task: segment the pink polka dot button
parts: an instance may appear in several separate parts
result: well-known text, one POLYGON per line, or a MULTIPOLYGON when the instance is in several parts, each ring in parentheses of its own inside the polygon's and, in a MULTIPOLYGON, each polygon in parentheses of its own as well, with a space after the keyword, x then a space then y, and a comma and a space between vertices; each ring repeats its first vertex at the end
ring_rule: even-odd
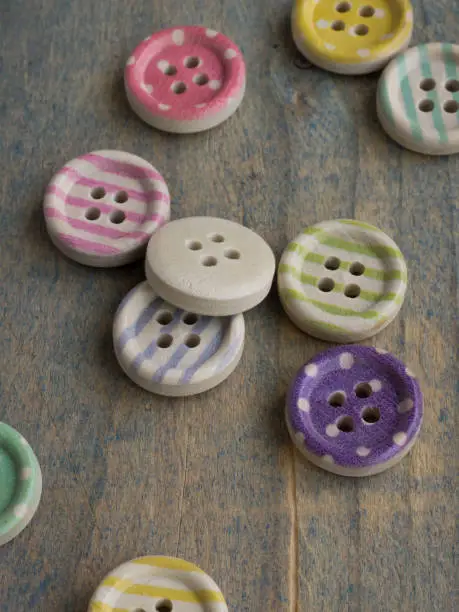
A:
POLYGON ((46 191, 44 202, 44 212, 48 233, 54 244, 66 255, 77 262, 94 267, 113 267, 126 264, 139 258, 145 253, 147 243, 151 236, 170 216, 170 198, 168 188, 161 174, 150 164, 141 158, 126 152, 105 150, 88 153, 67 163, 52 179, 46 191))
POLYGON ((225 121, 236 111, 244 96, 246 76, 245 64, 241 51, 229 38, 213 30, 197 26, 186 26, 163 30, 144 40, 128 59, 125 72, 125 86, 129 102, 134 111, 146 122, 163 131, 179 133, 192 133, 209 129, 225 121))

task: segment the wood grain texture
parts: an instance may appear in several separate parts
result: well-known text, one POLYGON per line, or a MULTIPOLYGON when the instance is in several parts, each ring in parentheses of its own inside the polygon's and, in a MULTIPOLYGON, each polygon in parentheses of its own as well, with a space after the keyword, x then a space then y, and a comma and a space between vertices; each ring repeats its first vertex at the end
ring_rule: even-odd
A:
MULTIPOLYGON (((457 360, 459 156, 430 158, 404 151, 385 137, 374 112, 377 77, 343 78, 313 68, 299 69, 288 26, 289 0, 241 2, 233 0, 99 0, 93 3, 64 0, 2 0, 0 31, 0 249, 0 352, 0 419, 19 429, 34 447, 43 469, 44 495, 34 521, 19 537, 0 549, 0 612, 85 612, 91 594, 105 573, 121 562, 142 554, 174 554, 195 562, 212 575, 224 592, 231 612, 448 612, 459 607, 453 599, 456 577, 454 568, 457 467, 457 360), (246 317, 247 339, 242 363, 226 383, 199 397, 175 400, 153 396, 132 385, 116 364, 111 345, 112 318, 119 301, 143 276, 142 264, 107 271, 85 268, 65 259, 48 241, 40 209, 44 190, 53 173, 72 157, 100 148, 119 148, 145 157, 165 175, 173 200, 173 217, 209 213, 241 222, 263 235, 279 256, 287 241, 306 225, 337 217, 354 217, 380 226, 396 240, 407 258, 410 281, 407 298, 399 317, 371 342, 394 352, 419 374, 425 396, 425 420, 419 442, 399 466, 377 477, 357 481, 330 475, 303 461, 290 444, 283 421, 283 404, 286 388, 299 365, 327 346, 298 331, 283 313, 275 293, 246 317), (248 67, 248 89, 242 107, 232 119, 210 132, 182 137, 161 134, 140 122, 127 106, 122 85, 123 64, 138 41, 159 28, 199 22, 230 35, 244 51, 248 67)), ((415 42, 459 41, 459 4, 454 0, 415 0, 415 42)))

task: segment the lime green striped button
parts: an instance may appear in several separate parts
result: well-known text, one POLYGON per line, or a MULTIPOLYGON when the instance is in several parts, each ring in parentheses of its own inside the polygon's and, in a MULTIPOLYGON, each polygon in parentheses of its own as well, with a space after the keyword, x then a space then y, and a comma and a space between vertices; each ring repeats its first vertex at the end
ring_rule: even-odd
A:
POLYGON ((42 479, 40 467, 36 457, 28 443, 19 432, 4 423, 0 422, 0 545, 5 544, 20 533, 27 525, 34 515, 39 503, 42 489, 42 479))
POLYGON ((378 228, 363 222, 344 219, 324 222, 305 229, 291 242, 287 245, 278 268, 278 284, 280 299, 288 315, 300 329, 318 338, 341 342, 354 342, 372 336, 390 323, 398 313, 404 300, 407 283, 407 269, 403 255, 393 240, 378 228))

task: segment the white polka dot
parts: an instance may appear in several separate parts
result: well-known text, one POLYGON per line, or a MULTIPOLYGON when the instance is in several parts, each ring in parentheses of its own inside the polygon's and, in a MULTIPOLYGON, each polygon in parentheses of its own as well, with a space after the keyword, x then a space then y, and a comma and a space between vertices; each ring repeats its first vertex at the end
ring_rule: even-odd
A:
POLYGON ((20 436, 20 443, 25 446, 29 445, 28 444, 27 440, 22 436, 20 436))
POLYGON ((169 66, 169 62, 165 60, 161 60, 157 63, 157 67, 163 72, 165 72, 169 66))
POLYGON ((213 38, 217 36, 218 32, 214 30, 210 29, 206 29, 206 36, 213 38))
POLYGON ((381 390, 382 386, 382 384, 380 380, 374 379, 372 380, 371 380, 369 384, 372 389, 373 392, 377 392, 381 390))
POLYGON ((325 29, 329 27, 330 24, 331 23, 325 20, 321 19, 316 22, 316 27, 319 29, 325 29))
POLYGON ((404 432, 398 432, 393 436, 393 440, 396 445, 401 446, 405 445, 405 444, 407 440, 407 434, 404 432))
POLYGON ((152 93, 153 89, 152 85, 143 83, 142 82, 141 87, 145 92, 146 92, 150 94, 152 93))
POLYGON ((127 61, 127 65, 130 66, 135 64, 135 60, 136 61, 134 56, 130 56, 127 61))
POLYGON ((325 432, 326 431, 327 436, 332 437, 337 437, 339 434, 339 430, 336 424, 333 424, 335 423, 327 425, 325 432))
POLYGON ((363 446, 359 446, 356 450, 356 454, 360 457, 365 457, 369 455, 371 451, 372 450, 368 448, 363 446))
POLYGON ((354 358, 352 354, 348 352, 345 352, 340 355, 339 361, 341 368, 345 369, 349 369, 353 366, 354 362, 354 358))
POLYGON ((332 464, 334 463, 334 459, 333 458, 330 454, 325 454, 327 455, 322 456, 322 461, 325 463, 332 464))
POLYGON ((383 18, 385 15, 385 11, 383 9, 377 8, 379 9, 375 9, 374 16, 374 17, 379 18, 383 18))
POLYGON ((32 470, 30 467, 26 467, 21 470, 21 472, 20 476, 21 480, 26 480, 30 478, 32 474, 32 470))
POLYGON ((198 103, 200 104, 196 104, 195 107, 196 108, 203 108, 208 104, 204 103, 198 103))
POLYGON ((412 10, 408 10, 406 13, 405 18, 407 23, 412 23, 413 21, 413 12, 412 10))
POLYGON ((407 375, 413 378, 415 377, 415 375, 407 366, 406 371, 407 375))
POLYGON ((230 49, 225 50, 224 57, 227 59, 231 59, 235 57, 236 57, 237 53, 235 50, 230 48, 230 49))
POLYGON ((414 403, 412 399, 411 398, 407 398, 400 402, 398 408, 398 413, 403 414, 410 411, 414 407, 414 403))
POLYGON ((234 103, 234 98, 232 97, 228 97, 227 100, 227 106, 229 106, 234 103))
POLYGON ((301 432, 297 431, 295 434, 295 440, 300 444, 304 444, 304 434, 301 432))
POLYGON ((159 109, 165 111, 169 110, 172 107, 169 105, 160 103, 158 106, 159 109))
POLYGON ((310 377, 314 377, 316 376, 318 372, 318 368, 317 365, 313 364, 309 364, 305 366, 304 370, 306 375, 310 377))
POLYGON ((172 34, 172 38, 173 42, 177 45, 181 45, 184 43, 185 35, 183 30, 177 29, 179 30, 174 30, 172 34))
POLYGON ((388 351, 384 349, 379 348, 375 348, 376 352, 382 355, 384 355, 388 353, 388 351))
POLYGON ((218 90, 221 86, 221 82, 218 80, 211 80, 210 82, 209 80, 208 86, 213 90, 218 90))
POLYGON ((14 507, 14 516, 20 519, 24 517, 27 513, 28 508, 26 504, 22 503, 14 507))
POLYGON ((297 406, 299 410, 306 412, 309 412, 310 410, 310 405, 307 399, 303 398, 299 398, 297 402, 297 406))
POLYGON ((148 36, 144 38, 145 43, 147 41, 152 37, 148 36))
POLYGON ((370 56, 370 50, 366 48, 362 49, 357 50, 357 53, 360 57, 364 58, 370 56))
POLYGON ((336 49, 336 46, 330 43, 326 42, 324 45, 326 49, 332 51, 336 49))

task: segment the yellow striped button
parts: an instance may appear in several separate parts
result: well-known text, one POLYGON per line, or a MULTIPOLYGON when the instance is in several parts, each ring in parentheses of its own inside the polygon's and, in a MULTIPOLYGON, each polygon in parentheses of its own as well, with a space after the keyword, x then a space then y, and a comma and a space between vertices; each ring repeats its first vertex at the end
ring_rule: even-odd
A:
POLYGON ((410 0, 350 0, 346 1, 334 0, 294 0, 292 15, 292 31, 296 46, 308 60, 324 69, 343 74, 365 74, 381 69, 393 57, 409 45, 413 29, 413 12, 410 0))
POLYGON ((173 557, 156 556, 139 557, 123 564, 106 576, 94 594, 90 602, 88 612, 167 612, 227 612, 228 609, 221 591, 212 579, 196 565, 173 557))
POLYGON ((369 224, 353 220, 343 219, 323 222, 305 229, 285 249, 278 268, 278 288, 281 301, 287 314, 299 328, 315 337, 336 342, 356 342, 372 336, 387 326, 397 315, 404 300, 407 284, 407 268, 403 255, 393 240, 379 229, 369 224))

